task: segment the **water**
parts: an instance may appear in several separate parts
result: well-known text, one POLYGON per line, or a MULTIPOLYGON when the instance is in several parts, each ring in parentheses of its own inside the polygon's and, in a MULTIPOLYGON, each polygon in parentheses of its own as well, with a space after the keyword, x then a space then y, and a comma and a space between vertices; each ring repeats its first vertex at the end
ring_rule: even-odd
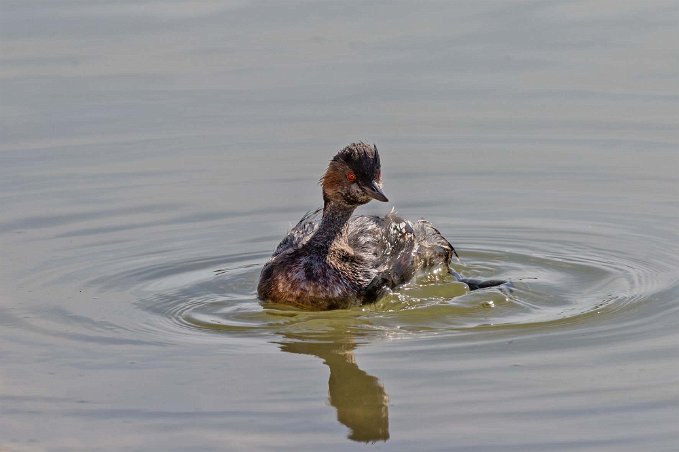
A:
MULTIPOLYGON (((1 23, 0 264, 0 450, 342 450, 357 447, 396 450, 677 450, 679 413, 679 256, 678 226, 679 11, 675 2, 605 2, 307 3, 118 2, 111 4, 74 1, 40 3, 3 2, 1 23), (259 270, 289 226, 321 202, 317 182, 333 152, 357 138, 376 143, 381 151, 386 193, 404 218, 428 217, 456 247, 462 259, 454 268, 467 276, 513 279, 514 289, 471 292, 440 275, 427 276, 368 307, 333 312, 307 312, 260 304, 254 295, 259 270)), ((372 202, 359 212, 383 214, 392 206, 372 202)))

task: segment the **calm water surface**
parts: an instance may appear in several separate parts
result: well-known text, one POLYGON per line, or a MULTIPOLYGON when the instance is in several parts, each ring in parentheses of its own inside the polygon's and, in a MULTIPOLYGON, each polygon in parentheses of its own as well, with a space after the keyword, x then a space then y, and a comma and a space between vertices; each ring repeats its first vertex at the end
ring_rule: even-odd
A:
MULTIPOLYGON (((0 18, 0 136, 0 451, 177 450, 517 450, 676 450, 679 443, 679 132, 679 9, 676 2, 468 2, 404 3, 196 2, 2 2, 0 18), (254 294, 260 268, 290 226, 321 202, 317 181, 335 150, 357 139, 376 143, 381 151, 386 194, 404 217, 430 219, 456 247, 462 259, 454 268, 467 276, 511 279, 514 289, 468 292, 463 284, 428 274, 368 307, 321 313, 261 305, 254 294)), ((383 214, 393 206, 376 203, 360 208, 361 213, 383 214)))

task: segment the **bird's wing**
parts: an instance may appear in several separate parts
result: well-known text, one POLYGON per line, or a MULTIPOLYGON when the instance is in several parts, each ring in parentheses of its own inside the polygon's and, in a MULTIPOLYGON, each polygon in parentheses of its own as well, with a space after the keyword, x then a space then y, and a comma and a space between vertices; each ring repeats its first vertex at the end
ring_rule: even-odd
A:
POLYGON ((289 250, 296 249, 303 245, 314 233, 319 227, 322 216, 322 209, 317 209, 317 210, 307 212, 302 218, 289 232, 278 245, 271 258, 273 258, 280 254, 289 250))

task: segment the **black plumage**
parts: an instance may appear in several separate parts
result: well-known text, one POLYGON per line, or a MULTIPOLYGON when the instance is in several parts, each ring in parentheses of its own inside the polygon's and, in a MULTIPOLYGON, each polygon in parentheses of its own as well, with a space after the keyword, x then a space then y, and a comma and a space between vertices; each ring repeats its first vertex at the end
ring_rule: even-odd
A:
MULTIPOLYGON (((377 148, 363 143, 354 143, 341 150, 331 161, 322 179, 324 208, 306 214, 280 243, 262 270, 257 292, 261 299, 305 308, 322 310, 348 307, 374 301, 388 288, 393 288, 410 280, 419 272, 441 267, 451 272, 449 265, 453 255, 457 255, 453 247, 429 221, 421 220, 413 223, 398 216, 393 210, 384 217, 372 216, 351 216, 356 207, 373 199, 388 201, 382 190, 380 160, 377 148)), ((461 279, 455 272, 451 273, 470 285, 472 289, 480 287, 480 281, 461 279)), ((495 280, 486 286, 503 282, 495 280)))

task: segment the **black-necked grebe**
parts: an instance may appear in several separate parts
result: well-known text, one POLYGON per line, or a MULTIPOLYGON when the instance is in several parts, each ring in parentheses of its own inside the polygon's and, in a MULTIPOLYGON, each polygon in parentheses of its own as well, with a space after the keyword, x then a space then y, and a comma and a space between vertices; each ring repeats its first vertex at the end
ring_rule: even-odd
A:
POLYGON ((381 165, 376 146, 358 142, 350 145, 339 151, 331 161, 321 180, 324 204, 324 208, 306 214, 281 242, 262 270, 258 287, 258 297, 266 301, 291 305, 306 309, 323 310, 345 308, 375 301, 386 288, 393 288, 408 281, 418 272, 439 267, 445 268, 458 279, 468 284, 472 290, 501 284, 505 281, 482 281, 462 278, 449 268, 450 260, 456 253, 453 247, 429 221, 421 220, 414 223, 404 220, 392 212, 384 217, 370 216, 352 216, 355 208, 372 200, 389 201, 382 190, 381 165))

